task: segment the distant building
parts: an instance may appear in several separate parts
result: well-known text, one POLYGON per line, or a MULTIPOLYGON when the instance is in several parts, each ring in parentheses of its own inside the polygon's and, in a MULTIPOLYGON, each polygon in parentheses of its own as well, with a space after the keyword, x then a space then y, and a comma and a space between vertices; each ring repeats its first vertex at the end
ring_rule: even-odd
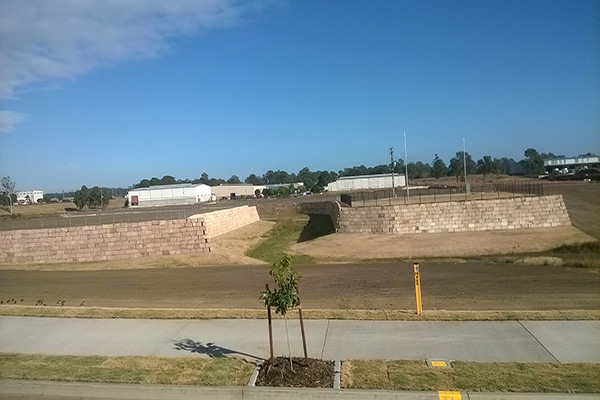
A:
POLYGON ((267 186, 263 185, 241 184, 220 184, 222 185, 210 187, 212 194, 218 199, 228 199, 235 198, 241 196, 255 196, 255 192, 258 188, 261 192, 267 186))
POLYGON ((135 207, 142 207, 170 205, 178 205, 193 204, 201 202, 206 202, 211 200, 211 188, 207 185, 201 184, 197 185, 191 184, 176 184, 174 185, 167 185, 153 186, 146 188, 131 189, 128 193, 128 201, 130 206, 135 207))
POLYGON ((257 189, 262 193, 264 189, 277 189, 281 187, 293 188, 293 191, 297 191, 305 185, 301 182, 295 182, 297 183, 274 184, 261 185, 243 184, 221 184, 218 186, 211 187, 212 194, 216 197, 217 200, 224 199, 233 199, 242 196, 254 196, 257 189))
POLYGON ((291 188, 294 190, 299 190, 304 187, 304 183, 302 182, 296 182, 292 183, 288 183, 272 184, 267 184, 266 187, 268 189, 277 189, 281 187, 291 188))
POLYGON ((16 193, 17 197, 17 202, 21 204, 32 204, 37 203, 38 199, 43 199, 43 191, 39 190, 31 190, 29 191, 24 191, 18 192, 16 193))
POLYGON ((331 191, 345 191, 366 190, 373 189, 392 188, 392 184, 394 187, 406 186, 405 175, 394 174, 392 183, 392 174, 378 174, 376 175, 365 175, 340 177, 334 182, 328 183, 326 190, 331 191))
POLYGON ((508 163, 507 167, 506 174, 511 175, 525 175, 526 173, 525 162, 523 161, 518 162, 513 160, 512 160, 508 163))
POLYGON ((549 174, 572 174, 579 170, 592 168, 596 169, 600 169, 600 157, 596 156, 585 156, 581 157, 560 157, 548 159, 544 159, 544 167, 549 174))

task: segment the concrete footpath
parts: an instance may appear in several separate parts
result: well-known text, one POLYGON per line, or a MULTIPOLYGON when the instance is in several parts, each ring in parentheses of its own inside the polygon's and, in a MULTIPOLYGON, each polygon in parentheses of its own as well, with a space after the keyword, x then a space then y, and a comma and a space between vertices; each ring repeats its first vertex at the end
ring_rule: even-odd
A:
MULTIPOLYGON (((434 322, 307 320, 305 324, 309 357, 333 360, 366 359, 416 359, 439 358, 454 360, 489 362, 503 362, 600 363, 600 321, 554 321, 434 322)), ((264 359, 268 357, 268 333, 266 320, 151 320, 0 317, 0 353, 34 353, 74 355, 189 357, 241 357, 251 359, 264 359)), ((229 388, 48 382, 0 380, 0 398, 5 399, 173 399, 363 399, 367 400, 410 399, 483 399, 530 400, 539 398, 551 400, 599 399, 600 395, 439 392, 400 392, 361 390, 236 387, 229 388)), ((274 325, 275 353, 284 355, 287 351, 284 320, 275 320, 274 325)), ((293 354, 302 355, 299 320, 288 320, 293 354)))
MULTIPOLYGON (((309 357, 333 360, 366 359, 417 360, 431 358, 486 362, 517 362, 600 363, 600 321, 548 321, 436 322, 317 320, 306 320, 305 324, 309 357)), ((228 356, 262 360, 268 357, 268 331, 266 320, 151 320, 50 318, 13 317, 1 316, 0 321, 0 353, 40 353, 57 355, 148 356, 171 357, 217 357, 228 356)), ((274 324, 275 354, 287 354, 287 347, 284 320, 275 320, 274 324)), ((295 319, 288 321, 293 355, 302 355, 299 321, 295 319)))

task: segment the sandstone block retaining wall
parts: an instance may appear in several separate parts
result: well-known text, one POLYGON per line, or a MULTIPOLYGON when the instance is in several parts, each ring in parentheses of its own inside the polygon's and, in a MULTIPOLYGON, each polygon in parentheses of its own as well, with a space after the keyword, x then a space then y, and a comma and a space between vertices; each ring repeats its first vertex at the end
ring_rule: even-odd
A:
POLYGON ((209 239, 205 232, 204 220, 200 219, 165 220, 133 223, 123 223, 64 228, 59 228, 5 231, 3 240, 0 244, 0 262, 13 262, 17 263, 30 262, 38 263, 45 262, 95 261, 112 259, 181 254, 210 251, 209 239))
POLYGON ((0 263, 29 263, 91 261, 208 252, 212 250, 210 238, 255 221, 258 217, 255 207, 245 207, 198 215, 185 219, 151 221, 132 223, 122 223, 61 228, 3 231, 0 243, 0 263), (222 227, 214 225, 223 223, 222 227))
POLYGON ((388 234, 454 232, 498 230, 545 227, 557 227, 571 224, 566 207, 561 195, 550 196, 458 202, 450 202, 408 205, 351 208, 345 207, 340 209, 339 224, 338 231, 344 233, 383 233, 388 234))
POLYGON ((207 235, 212 238, 242 227, 249 224, 260 220, 256 207, 250 207, 246 205, 244 206, 216 211, 204 214, 196 215, 189 217, 191 218, 202 217, 206 223, 206 227, 207 235))

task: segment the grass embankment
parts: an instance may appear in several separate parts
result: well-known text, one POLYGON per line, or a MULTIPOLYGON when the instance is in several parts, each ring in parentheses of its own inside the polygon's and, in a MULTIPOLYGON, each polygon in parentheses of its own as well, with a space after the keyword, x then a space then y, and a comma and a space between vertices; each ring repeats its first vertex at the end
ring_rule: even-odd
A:
POLYGON ((539 265, 560 267, 581 268, 591 268, 600 269, 600 242, 587 242, 575 244, 564 245, 545 252, 526 254, 519 258, 514 256, 506 257, 501 257, 497 259, 492 258, 491 260, 498 262, 514 263, 534 265, 539 265))
POLYGON ((548 392, 571 393, 600 393, 600 366, 596 364, 561 364, 539 363, 497 363, 453 362, 452 368, 446 369, 429 368, 424 361, 392 361, 370 360, 355 360, 342 363, 342 387, 356 389, 411 390, 457 390, 481 392, 548 392))
MULTIPOLYGON (((335 232, 329 216, 319 215, 294 214, 292 215, 273 216, 265 219, 276 223, 273 229, 265 235, 265 239, 256 246, 246 252, 246 256, 265 261, 270 264, 277 262, 281 257, 295 243, 311 240, 335 232)), ((309 264, 314 263, 313 257, 306 255, 294 256, 294 264, 309 264)))
POLYGON ((588 268, 600 268, 600 242, 588 242, 574 245, 564 245, 556 249, 552 250, 552 254, 562 259, 563 265, 567 267, 588 268))
POLYGON ((111 357, 89 356, 56 356, 16 354, 0 354, 0 379, 46 380, 52 381, 141 384, 167 384, 213 386, 241 386, 246 385, 254 367, 254 363, 243 360, 231 358, 169 358, 147 357, 111 357))
MULTIPOLYGON (((598 364, 501 363, 454 362, 451 369, 429 369, 424 361, 351 360, 343 362, 341 383, 343 388, 398 390, 461 390, 483 392, 545 392, 568 393, 600 393, 600 369, 598 364)), ((15 354, 0 354, 0 379, 16 379, 79 382, 219 386, 246 386, 255 363, 231 358, 199 358, 116 357, 82 356, 55 356, 15 354)))

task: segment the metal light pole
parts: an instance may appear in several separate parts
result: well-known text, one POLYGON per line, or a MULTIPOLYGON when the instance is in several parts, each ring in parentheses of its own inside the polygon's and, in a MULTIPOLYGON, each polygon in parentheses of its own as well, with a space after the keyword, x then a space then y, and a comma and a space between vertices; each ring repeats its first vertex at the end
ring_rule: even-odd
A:
POLYGON ((394 157, 394 148, 392 147, 390 147, 391 166, 392 190, 392 197, 394 198, 396 197, 395 190, 394 171, 395 164, 394 157))
POLYGON ((405 166, 405 179, 407 194, 407 200, 408 202, 410 197, 409 193, 409 189, 408 170, 408 163, 407 152, 406 139, 406 135, 404 131, 404 146, 405 158, 404 162, 405 166))
POLYGON ((466 154, 465 139, 463 136, 463 167, 464 171, 465 189, 465 197, 467 194, 468 188, 467 179, 466 160, 466 154))

